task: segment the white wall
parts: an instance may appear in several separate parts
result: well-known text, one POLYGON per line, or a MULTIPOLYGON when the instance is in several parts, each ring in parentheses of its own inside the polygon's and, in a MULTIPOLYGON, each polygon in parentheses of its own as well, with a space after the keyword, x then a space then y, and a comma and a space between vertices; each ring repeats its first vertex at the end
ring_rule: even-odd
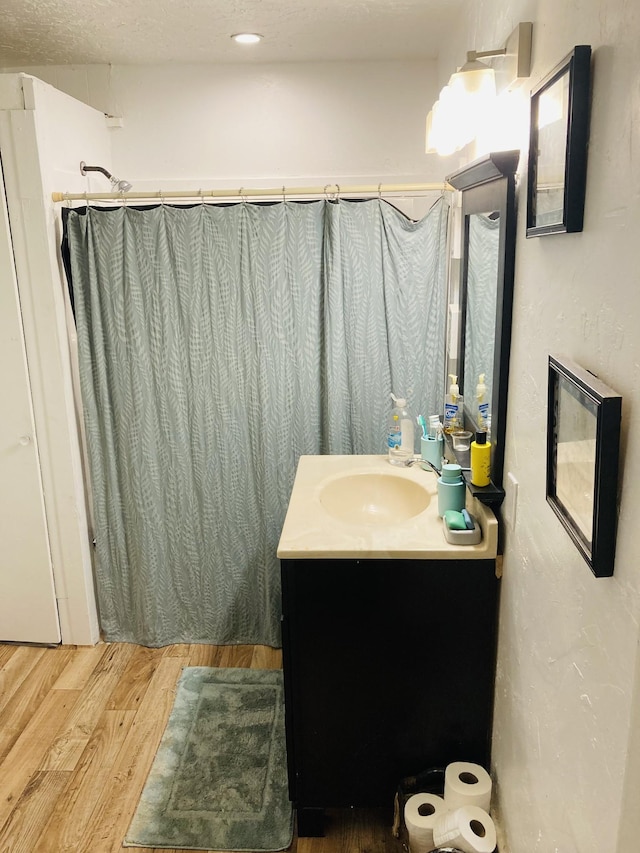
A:
MULTIPOLYGON (((51 555, 62 638, 63 643, 91 644, 99 639, 80 453, 73 398, 71 370, 65 318, 65 290, 58 260, 60 233, 50 194, 60 180, 68 190, 84 188, 78 166, 82 154, 109 160, 109 141, 103 115, 37 80, 24 77, 17 80, 22 105, 0 102, 0 141, 30 379, 51 555)), ((13 81, 4 76, 1 91, 8 91, 13 81)))
MULTIPOLYGON (((284 179, 300 179, 302 183, 324 183, 330 179, 359 183, 377 182, 393 177, 396 181, 431 180, 432 175, 425 175, 424 122, 434 88, 434 63, 362 62, 245 67, 115 68, 111 79, 115 104, 127 120, 122 133, 114 136, 113 154, 119 170, 143 182, 169 178, 184 182, 211 178, 215 183, 229 179, 249 183, 268 180, 277 187, 284 179), (148 97, 155 87, 163 93, 161 98, 148 97)), ((433 180, 442 179, 441 164, 433 157, 433 180)))
POLYGON ((145 188, 208 184, 238 186, 254 180, 264 186, 299 179, 426 180, 440 179, 459 165, 454 157, 445 162, 423 154, 424 118, 439 89, 468 50, 498 47, 521 19, 535 22, 531 87, 579 42, 594 47, 594 90, 584 232, 580 234, 524 239, 525 174, 521 172, 514 317, 506 466, 520 481, 518 512, 507 531, 501 613, 493 763, 500 809, 511 853, 629 853, 624 842, 640 833, 637 786, 640 775, 640 687, 634 683, 640 615, 640 578, 635 557, 634 505, 640 497, 638 445, 629 439, 630 413, 640 404, 637 270, 640 264, 637 129, 640 125, 640 85, 637 55, 640 9, 624 0, 572 0, 571 4, 542 0, 469 0, 463 20, 439 60, 437 87, 428 64, 380 63, 318 64, 242 68, 193 66, 181 68, 45 69, 61 87, 86 92, 86 99, 102 110, 124 116, 124 128, 111 131, 114 170, 145 188), (548 353, 565 353, 624 394, 621 504, 615 577, 595 580, 545 501, 546 370, 548 353))
POLYGON ((425 117, 437 94, 435 62, 292 63, 269 65, 116 66, 102 71, 90 66, 71 68, 32 67, 27 70, 107 113, 123 117, 124 127, 111 129, 113 168, 117 175, 129 179, 139 190, 299 186, 310 185, 440 181, 460 164, 457 156, 445 159, 424 154, 425 117))
POLYGON ((467 23, 439 64, 442 78, 463 59, 465 50, 498 47, 520 19, 534 21, 532 78, 525 94, 578 43, 593 46, 593 98, 584 232, 525 240, 526 173, 520 175, 514 318, 505 470, 513 472, 520 483, 516 519, 508 525, 502 591, 493 759, 502 816, 512 853, 621 853, 637 849, 640 820, 638 779, 640 715, 638 685, 634 683, 640 613, 640 592, 634 508, 640 498, 639 445, 629 435, 631 414, 640 404, 637 270, 640 259, 637 239, 640 216, 638 133, 640 114, 640 70, 637 48, 640 31, 640 10, 637 4, 591 0, 564 2, 512 0, 498 5, 490 0, 474 0, 467 5, 467 23), (545 471, 547 354, 563 352, 623 394, 622 484, 615 576, 596 581, 545 501, 545 471))

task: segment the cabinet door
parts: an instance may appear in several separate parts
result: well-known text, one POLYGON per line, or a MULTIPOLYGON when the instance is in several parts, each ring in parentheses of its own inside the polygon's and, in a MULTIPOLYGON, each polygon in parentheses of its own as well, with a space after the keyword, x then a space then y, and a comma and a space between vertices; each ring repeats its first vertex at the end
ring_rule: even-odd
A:
POLYGON ((284 560, 285 662, 290 710, 288 722, 293 764, 292 799, 302 806, 389 806, 401 778, 457 760, 475 761, 488 767, 494 679, 497 588, 494 561, 284 560))
POLYGON ((32 410, 28 370, 25 353, 19 302, 4 190, 0 173, 0 398, 2 402, 0 420, 0 641, 47 643, 60 643, 60 633, 32 410))

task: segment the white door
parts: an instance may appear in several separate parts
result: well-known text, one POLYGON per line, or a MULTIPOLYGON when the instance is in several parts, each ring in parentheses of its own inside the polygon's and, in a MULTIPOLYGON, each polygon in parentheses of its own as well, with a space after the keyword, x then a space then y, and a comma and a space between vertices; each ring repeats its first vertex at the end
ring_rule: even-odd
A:
POLYGON ((59 643, 61 638, 54 585, 33 415, 20 309, 4 186, 0 171, 0 641, 44 643, 59 643))

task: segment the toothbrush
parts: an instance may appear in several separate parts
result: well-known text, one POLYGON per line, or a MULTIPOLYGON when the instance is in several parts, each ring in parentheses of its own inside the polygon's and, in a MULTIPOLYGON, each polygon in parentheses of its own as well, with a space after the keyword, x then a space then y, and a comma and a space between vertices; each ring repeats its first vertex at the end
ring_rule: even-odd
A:
POLYGON ((426 439, 427 437, 427 430, 426 423, 425 419, 423 415, 418 415, 416 419, 417 423, 422 429, 422 437, 426 439))

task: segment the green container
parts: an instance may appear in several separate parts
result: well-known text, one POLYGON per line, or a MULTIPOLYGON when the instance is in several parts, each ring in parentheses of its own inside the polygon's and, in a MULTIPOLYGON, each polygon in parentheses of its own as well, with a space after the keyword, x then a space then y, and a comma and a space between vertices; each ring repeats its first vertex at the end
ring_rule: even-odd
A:
POLYGON ((461 466, 457 464, 446 464, 442 466, 442 473, 437 483, 438 499, 438 515, 442 518, 447 510, 454 510, 460 512, 465 508, 466 498, 466 486, 462 474, 461 466))

